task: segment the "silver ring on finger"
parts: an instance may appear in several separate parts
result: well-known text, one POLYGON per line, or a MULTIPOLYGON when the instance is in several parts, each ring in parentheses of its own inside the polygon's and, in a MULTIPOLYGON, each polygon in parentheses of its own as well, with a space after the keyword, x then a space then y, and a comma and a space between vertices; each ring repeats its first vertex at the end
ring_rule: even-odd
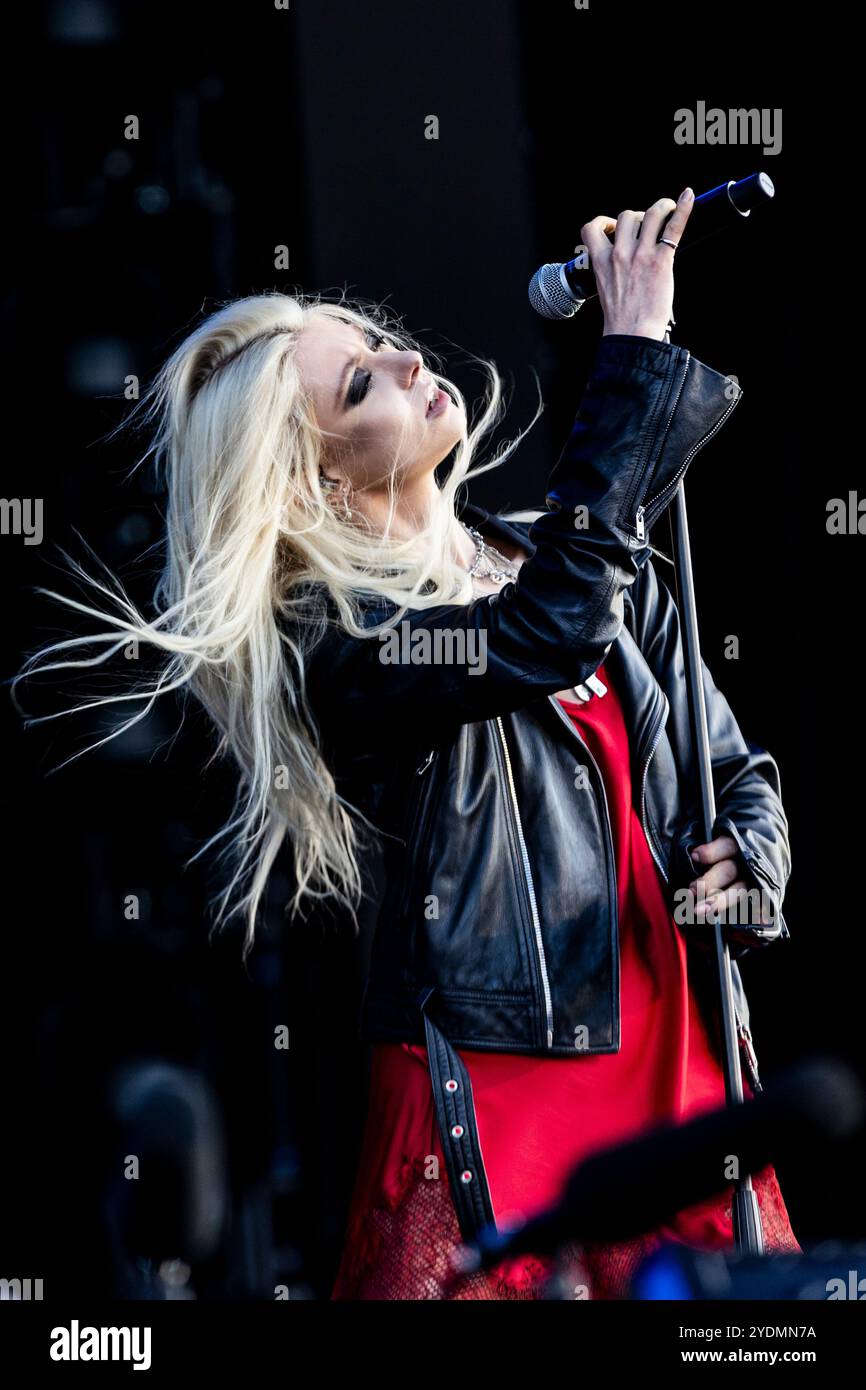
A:
POLYGON ((669 239, 665 238, 659 238, 659 244, 665 244, 671 247, 675 250, 677 249, 679 244, 669 239))

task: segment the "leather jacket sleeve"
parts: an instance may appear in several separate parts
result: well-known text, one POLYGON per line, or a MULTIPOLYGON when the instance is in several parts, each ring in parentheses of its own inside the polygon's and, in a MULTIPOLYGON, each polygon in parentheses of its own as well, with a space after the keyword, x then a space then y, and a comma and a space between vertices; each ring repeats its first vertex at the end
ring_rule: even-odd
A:
MULTIPOLYGON (((788 824, 781 800, 779 768, 769 753, 744 738, 727 700, 716 685, 706 663, 702 664, 716 806, 713 838, 727 832, 735 841, 745 868, 743 876, 747 888, 762 891, 771 909, 769 925, 725 924, 724 934, 737 958, 749 949, 791 936, 780 909, 791 868, 788 824)), ((645 566, 634 592, 639 645, 654 670, 673 672, 673 679, 684 690, 685 675, 679 616, 672 594, 651 564, 645 566)), ((704 842, 703 824, 698 814, 687 815, 674 839, 669 884, 672 896, 696 877, 689 850, 704 842)), ((671 727, 669 720, 668 737, 682 751, 691 743, 691 730, 671 727)), ((685 711, 684 701, 671 707, 685 711)), ((694 806, 697 787, 691 797, 694 806)), ((709 932, 705 944, 712 944, 709 932)))
MULTIPOLYGON (((583 681, 602 661, 622 628, 624 590, 633 583, 647 554, 649 528, 664 510, 697 450, 720 427, 738 401, 741 389, 680 346, 641 337, 613 335, 603 337, 568 441, 548 480, 547 511, 534 522, 529 533, 536 552, 500 592, 471 602, 405 610, 393 626, 414 644, 445 629, 484 657, 475 664, 411 657, 388 661, 381 637, 354 637, 332 621, 307 662, 307 695, 325 748, 352 765, 371 756, 393 756, 395 739, 419 730, 427 745, 463 724, 510 712, 536 698, 583 681)), ((373 595, 360 620, 369 627, 395 616, 394 606, 373 595)))

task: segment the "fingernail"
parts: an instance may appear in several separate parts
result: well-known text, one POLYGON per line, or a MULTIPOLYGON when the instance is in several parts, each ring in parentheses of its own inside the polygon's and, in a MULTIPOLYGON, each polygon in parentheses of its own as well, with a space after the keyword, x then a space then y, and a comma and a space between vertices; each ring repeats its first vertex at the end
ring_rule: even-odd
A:
POLYGON ((693 863, 700 863, 700 857, 698 851, 694 850, 690 852, 690 857, 693 863))
POLYGON ((687 202, 694 196, 692 187, 687 187, 681 193, 678 202, 683 203, 687 202))

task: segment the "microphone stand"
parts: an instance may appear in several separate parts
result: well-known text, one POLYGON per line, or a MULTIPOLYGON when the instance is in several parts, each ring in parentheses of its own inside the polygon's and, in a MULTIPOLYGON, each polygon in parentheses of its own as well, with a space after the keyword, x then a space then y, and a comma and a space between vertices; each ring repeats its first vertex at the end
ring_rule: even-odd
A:
MULTIPOLYGON (((688 704, 698 768, 705 843, 711 841, 716 813, 706 712, 684 486, 682 479, 677 486, 671 514, 679 606, 682 622, 688 704)), ((576 247, 576 258, 564 264, 547 264, 535 273, 529 287, 530 302, 541 316, 555 320, 569 318, 598 291, 585 248, 576 247)), ((739 181, 731 180, 695 198, 695 208, 702 213, 699 236, 687 237, 686 247, 717 231, 772 199, 775 191, 772 180, 761 171, 739 181)), ((722 936, 722 924, 716 914, 713 925, 723 1030, 724 1054, 723 1059, 727 1106, 743 1104, 742 1076, 736 1028, 729 946, 722 936)), ((763 1233, 757 1201, 749 1174, 736 1180, 732 1211, 735 1245, 740 1254, 759 1255, 764 1253, 763 1233)), ((670 343, 670 324, 664 340, 670 343)))
MULTIPOLYGON (((672 516, 678 598, 682 626, 688 703, 697 758, 705 843, 712 839, 716 813, 708 730, 684 484, 680 479, 675 495, 672 516)), ((726 1100, 729 1107, 743 1103, 742 1076, 736 1030, 729 945, 723 937, 719 914, 714 915, 714 940, 722 1014, 726 1100)), ((750 1174, 736 1179, 732 1208, 732 1218, 735 1247, 742 1255, 764 1255, 764 1244, 760 1213, 750 1174)))
MULTIPOLYGON (((674 545, 678 603, 682 625, 688 705, 697 760, 705 843, 712 840, 716 814, 710 745, 708 732, 684 482, 679 480, 670 514, 674 545)), ((730 954, 719 917, 716 913, 713 922, 715 951, 720 999, 724 1050, 723 1061, 727 1106, 743 1104, 742 1075, 736 1029, 730 954)), ((735 1247, 741 1255, 763 1255, 764 1241, 759 1209, 750 1174, 736 1179, 732 1207, 732 1219, 735 1247)), ((764 173, 757 173, 737 184, 732 181, 696 199, 720 209, 719 216, 729 215, 728 205, 743 216, 748 216, 750 209, 774 197, 773 183, 764 173)), ((664 340, 670 342, 670 324, 664 340)))

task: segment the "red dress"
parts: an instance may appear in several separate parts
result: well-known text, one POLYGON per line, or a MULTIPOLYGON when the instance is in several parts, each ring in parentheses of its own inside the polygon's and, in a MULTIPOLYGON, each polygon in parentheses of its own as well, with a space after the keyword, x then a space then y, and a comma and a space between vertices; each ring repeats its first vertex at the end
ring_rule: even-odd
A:
MULTIPOLYGON (((497 1225, 517 1214, 530 1215, 554 1201, 571 1169, 594 1151, 629 1139, 659 1123, 684 1121, 725 1102, 724 1078, 688 979, 685 940, 667 908, 663 883, 633 803, 627 727, 609 674, 602 665, 597 672, 609 692, 586 703, 561 702, 597 761, 607 792, 617 871, 621 976, 621 1046, 618 1053, 558 1058, 457 1049, 470 1073, 481 1149, 497 1225)), ((425 1046, 381 1043, 374 1048, 367 1123, 344 1251, 332 1299, 539 1298, 551 1266, 536 1258, 520 1259, 443 1292, 449 1254, 460 1241, 436 1122, 425 1046)), ((623 1297, 636 1264, 664 1241, 678 1241, 705 1250, 732 1247, 730 1195, 688 1208, 672 1223, 632 1242, 575 1247, 584 1284, 592 1298, 623 1297)), ((772 1166, 753 1175, 768 1250, 800 1251, 772 1166)))

